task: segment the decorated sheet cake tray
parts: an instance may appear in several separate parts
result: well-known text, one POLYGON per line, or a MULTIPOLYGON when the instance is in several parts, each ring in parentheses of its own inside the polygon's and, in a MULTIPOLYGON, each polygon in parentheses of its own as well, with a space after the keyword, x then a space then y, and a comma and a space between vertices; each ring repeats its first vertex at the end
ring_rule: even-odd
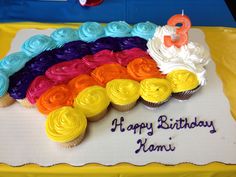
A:
MULTIPOLYGON (((155 58, 155 50, 151 50, 163 41, 157 41, 161 28, 157 28, 151 36, 133 37, 133 29, 122 36, 102 36, 102 31, 96 39, 84 38, 85 42, 80 41, 77 46, 83 51, 87 50, 85 45, 89 44, 93 46, 103 40, 112 41, 118 40, 124 50, 107 50, 96 51, 96 47, 92 48, 97 52, 82 57, 78 56, 71 60, 69 51, 64 50, 63 56, 67 51, 68 61, 53 64, 44 72, 37 75, 33 74, 30 82, 39 77, 38 81, 44 80, 48 89, 40 93, 32 91, 25 93, 26 99, 17 89, 24 89, 17 83, 11 82, 12 78, 18 78, 22 70, 7 70, 5 66, 1 68, 10 78, 10 88, 14 88, 9 93, 19 102, 0 110, 2 127, 0 131, 0 141, 5 145, 0 147, 0 162, 14 166, 19 166, 30 163, 34 163, 43 166, 51 166, 56 164, 65 163, 75 166, 82 166, 87 164, 96 163, 109 166, 126 162, 135 165, 142 166, 153 162, 168 165, 175 165, 187 162, 198 165, 205 165, 215 161, 227 164, 236 164, 236 156, 234 152, 236 145, 236 124, 230 112, 229 104, 223 93, 222 84, 215 72, 215 66, 212 60, 205 68, 207 55, 203 51, 207 46, 202 31, 195 29, 189 30, 189 40, 200 44, 205 47, 190 45, 175 55, 177 48, 165 49, 158 50, 165 56, 176 56, 172 63, 176 62, 181 57, 191 57, 192 62, 185 61, 177 66, 171 64, 170 68, 167 60, 159 60, 155 58), (50 89, 61 91, 49 101, 65 99, 62 104, 56 105, 56 107, 44 106, 48 101, 44 102, 47 96, 43 97, 50 89), (185 78, 190 79, 191 83, 184 84, 180 87, 173 87, 173 75, 178 74, 178 79, 185 78), (75 85, 75 79, 80 75, 79 81, 84 80, 86 88, 81 87, 76 91, 68 86, 75 85), (59 66, 66 62, 70 74, 56 74, 59 66), (54 124, 53 117, 59 118, 57 134, 50 129, 54 124), (100 76, 100 72, 111 70, 113 74, 117 69, 119 74, 100 76), (89 101, 91 95, 93 107, 87 107, 83 104, 89 101), (21 104, 32 107, 35 103, 41 113, 35 108, 24 108, 21 104), (121 89, 117 98, 113 87, 121 89), (122 60, 126 54, 133 57, 129 60, 122 60), (202 61, 195 67, 199 54, 202 61), (149 93, 161 94, 156 99, 149 93), (157 68, 152 69, 153 61, 157 62, 157 68), (141 66, 143 67, 134 72, 132 68, 141 66), (73 131, 72 134, 63 135, 68 130, 73 131), (141 70, 145 77, 136 74, 141 70), (58 132, 62 133, 62 137, 58 137, 58 132), (72 96, 75 101, 69 102, 72 96), (70 96, 65 98, 67 91, 70 96), (60 117, 60 110, 64 115, 60 117), (186 49, 191 52, 186 54, 186 49), (148 47, 148 53, 144 52, 148 47), (152 72, 147 72, 146 68, 152 72)), ((18 32, 13 41, 9 54, 19 51, 24 41, 33 36, 40 34, 43 40, 52 33, 55 29, 40 30, 26 29, 18 32)), ((31 58, 35 60, 44 54, 45 48, 41 45, 41 51, 33 50, 29 54, 19 53, 25 60, 26 67, 36 67, 28 64, 31 58)), ((56 43, 49 43, 47 50, 62 48, 70 45, 67 40, 56 43)), ((162 33, 166 32, 169 27, 162 27, 162 33)), ((117 22, 127 27, 125 22, 117 22)), ((36 71, 41 72, 40 65, 36 71)), ((26 85, 28 80, 22 81, 26 85)), ((78 38, 72 35, 73 40, 78 38)), ((53 39, 48 37, 49 42, 53 39)))

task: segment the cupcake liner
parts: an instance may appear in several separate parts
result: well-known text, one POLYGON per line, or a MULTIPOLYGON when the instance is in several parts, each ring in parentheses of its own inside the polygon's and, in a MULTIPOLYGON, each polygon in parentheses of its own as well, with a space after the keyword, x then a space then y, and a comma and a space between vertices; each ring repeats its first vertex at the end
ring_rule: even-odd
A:
POLYGON ((27 100, 29 99, 25 98, 23 99, 17 99, 17 103, 18 102, 23 106, 26 108, 32 108, 36 106, 32 104, 27 100))
POLYGON ((135 107, 135 106, 137 102, 136 100, 135 102, 129 103, 131 104, 123 105, 118 105, 114 103, 111 103, 112 107, 119 111, 123 112, 128 111, 135 107))
POLYGON ((172 96, 177 99, 180 100, 187 100, 195 93, 199 90, 200 90, 201 86, 200 85, 194 89, 182 92, 176 93, 172 93, 172 96))
POLYGON ((142 98, 141 97, 141 101, 147 108, 151 108, 153 111, 153 108, 155 108, 159 107, 167 102, 168 102, 171 97, 171 94, 167 99, 161 102, 155 103, 147 101, 142 98))
POLYGON ((86 133, 86 130, 84 133, 79 136, 75 139, 71 141, 64 143, 59 143, 59 145, 65 148, 71 148, 76 146, 80 144, 84 138, 86 133))
POLYGON ((97 121, 101 119, 106 115, 107 111, 107 109, 104 110, 98 114, 94 116, 90 117, 87 117, 87 120, 91 122, 93 122, 97 121))
POLYGON ((8 93, 4 95, 5 96, 0 97, 0 107, 5 107, 9 106, 15 102, 15 101, 8 93))

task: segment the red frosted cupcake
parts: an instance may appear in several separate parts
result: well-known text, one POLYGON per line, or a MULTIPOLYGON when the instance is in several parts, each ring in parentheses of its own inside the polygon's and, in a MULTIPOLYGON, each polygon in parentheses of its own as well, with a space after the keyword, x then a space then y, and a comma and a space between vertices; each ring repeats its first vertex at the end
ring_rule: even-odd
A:
POLYGON ((82 59, 85 64, 91 68, 94 69, 104 64, 111 63, 116 63, 116 59, 114 53, 112 51, 108 50, 103 50, 93 55, 88 55, 86 56, 82 59))
POLYGON ((90 73, 92 69, 87 66, 87 65, 83 63, 83 61, 79 59, 75 59, 75 60, 59 63, 49 68, 46 72, 46 76, 58 84, 62 84, 66 83, 70 80, 79 75, 84 74, 88 74, 90 73))
POLYGON ((115 53, 115 55, 117 62, 123 66, 127 66, 129 63, 130 62, 136 58, 145 57, 149 57, 149 55, 144 51, 138 48, 134 48, 130 49, 124 50, 123 51, 115 53))

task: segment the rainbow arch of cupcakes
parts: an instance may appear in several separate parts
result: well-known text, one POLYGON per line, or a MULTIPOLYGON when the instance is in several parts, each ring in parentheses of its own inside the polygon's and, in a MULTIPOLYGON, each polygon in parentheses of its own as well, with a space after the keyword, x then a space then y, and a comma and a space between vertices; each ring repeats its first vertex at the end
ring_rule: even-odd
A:
MULTIPOLYGON (((53 140, 64 144, 67 146, 73 146, 78 143, 82 139, 79 135, 84 135, 87 123, 86 117, 89 121, 94 121, 99 119, 105 115, 106 109, 111 102, 114 107, 122 112, 132 108, 141 95, 144 104, 150 107, 155 107, 160 105, 167 101, 170 97, 172 92, 172 86, 176 79, 170 76, 169 81, 161 74, 156 66, 156 62, 146 53, 146 37, 152 32, 145 33, 148 28, 143 27, 143 33, 139 30, 140 36, 144 35, 144 38, 129 36, 132 35, 137 36, 137 30, 134 25, 133 31, 123 22, 112 22, 116 29, 121 24, 121 28, 124 33, 117 31, 115 36, 108 27, 104 29, 105 35, 109 35, 113 37, 104 37, 104 35, 100 35, 103 27, 99 24, 95 23, 91 28, 91 35, 94 31, 93 29, 102 28, 98 30, 99 35, 93 35, 95 42, 86 42, 79 40, 68 42, 76 37, 70 33, 64 32, 73 29, 59 29, 64 33, 57 41, 54 33, 58 32, 57 30, 52 34, 52 38, 46 36, 40 35, 35 36, 26 41, 23 45, 23 52, 10 55, 8 57, 13 59, 3 59, 0 66, 0 84, 9 82, 9 87, 8 91, 10 96, 23 103, 28 101, 32 104, 36 103, 39 110, 44 114, 48 115, 46 126, 47 135, 53 140), (58 134, 57 129, 61 131, 66 121, 70 123, 72 121, 78 121, 74 124, 78 126, 78 122, 83 122, 83 128, 80 129, 78 136, 74 133, 78 128, 72 126, 66 125, 65 132, 68 135, 66 139, 64 134, 58 134), (121 101, 115 93, 116 88, 125 88, 129 85, 131 89, 126 91, 123 95, 125 99, 121 101), (16 64, 12 67, 10 61, 18 61, 18 54, 24 58, 24 62, 16 64), (36 42, 33 48, 29 46, 35 39, 42 42, 36 42), (9 61, 8 71, 3 63, 9 61), (58 128, 58 120, 63 122, 58 128), (92 102, 97 104, 85 105, 92 102), (73 135, 69 136, 71 130, 73 135), (12 72, 7 73, 13 68, 12 72), (35 52, 39 52, 36 56, 35 52)), ((88 41, 92 40, 84 30, 79 30, 78 34, 88 41)), ((185 71, 178 71, 182 77, 186 77, 194 78, 194 75, 185 71)), ((140 26, 149 26, 151 23, 144 23, 140 26)), ((88 28, 84 23, 80 29, 88 28)), ((155 24, 151 31, 155 32, 155 24)), ((3 89, 7 90, 6 83, 3 89)))
MULTIPOLYGON (((84 117, 89 121, 96 121, 104 117, 110 104, 116 109, 120 111, 127 111, 133 108, 140 97, 145 105, 151 108, 158 107, 169 100, 171 97, 173 85, 177 84, 176 80, 184 80, 183 84, 178 84, 178 88, 190 89, 195 87, 199 84, 195 75, 189 71, 183 70, 177 70, 171 73, 166 76, 161 74, 158 69, 154 60, 147 55, 145 51, 135 48, 124 51, 127 53, 133 53, 134 51, 137 56, 127 55, 130 59, 126 68, 119 63, 112 60, 112 55, 120 54, 122 53, 113 53, 107 50, 100 51, 105 55, 103 56, 109 55, 109 61, 100 65, 98 61, 99 66, 92 70, 89 69, 89 72, 79 74, 71 80, 67 80, 67 73, 70 74, 69 70, 61 75, 61 72, 59 75, 66 78, 66 82, 61 85, 61 77, 59 77, 59 85, 51 87, 40 96, 36 103, 40 112, 47 115, 46 126, 46 131, 49 138, 67 147, 71 147, 77 145, 83 138, 86 132, 85 123, 87 126, 87 122, 84 117), (73 113, 73 122, 75 118, 83 122, 82 126, 84 130, 75 136, 72 132, 74 138, 70 139, 66 139, 64 135, 71 132, 63 129, 75 130, 75 128, 68 116, 73 113), (197 81, 185 87, 186 79, 197 81), (71 127, 67 128, 70 123, 71 127)), ((82 60, 73 60, 74 64, 82 60)), ((70 62, 64 62, 63 65, 66 66, 70 62)), ((82 61, 87 59, 85 56, 82 61)), ((49 69, 50 71, 56 65, 49 69)))
MULTIPOLYGON (((12 98, 19 100, 23 99, 26 96, 19 94, 13 93, 13 90, 17 90, 16 85, 24 85, 21 87, 27 87, 35 77, 44 74, 45 70, 51 66, 57 63, 83 57, 86 55, 94 54, 104 49, 115 51, 119 51, 130 48, 137 47, 144 49, 146 49, 146 40, 152 37, 156 29, 156 25, 150 22, 140 23, 137 24, 132 27, 122 20, 109 23, 105 26, 95 22, 86 22, 77 29, 65 28, 58 29, 53 32, 50 37, 45 35, 36 35, 25 41, 20 52, 13 53, 7 56, 0 61, 0 101, 9 91, 12 98), (140 36, 138 37, 131 37, 133 36, 140 36), (25 77, 23 80, 19 79, 25 77)), ((24 90, 23 88, 19 88, 20 90, 24 90)))

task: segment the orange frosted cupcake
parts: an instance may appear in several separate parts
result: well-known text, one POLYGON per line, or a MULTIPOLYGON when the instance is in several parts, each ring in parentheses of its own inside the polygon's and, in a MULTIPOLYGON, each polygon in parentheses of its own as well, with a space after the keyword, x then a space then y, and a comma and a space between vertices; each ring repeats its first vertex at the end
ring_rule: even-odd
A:
POLYGON ((127 69, 119 64, 118 64, 112 63, 114 64, 106 64, 101 66, 97 68, 93 71, 92 71, 91 75, 100 85, 105 86, 107 82, 108 82, 114 79, 131 79, 130 75, 128 74, 127 69))
POLYGON ((47 115, 48 114, 54 110, 64 106, 72 106, 73 104, 73 99, 71 91, 66 85, 59 85, 51 88, 42 94, 39 99, 38 99, 36 104, 39 111, 40 112, 47 115))
POLYGON ((140 57, 142 58, 137 58, 130 62, 127 67, 127 71, 132 77, 134 79, 138 81, 140 81, 149 78, 164 78, 164 75, 162 75, 157 67, 157 65, 155 61, 148 57, 140 57))
POLYGON ((81 91, 90 86, 99 85, 92 77, 86 74, 81 74, 83 75, 78 76, 73 79, 68 83, 68 87, 69 87, 72 93, 73 98, 75 98, 81 91))

